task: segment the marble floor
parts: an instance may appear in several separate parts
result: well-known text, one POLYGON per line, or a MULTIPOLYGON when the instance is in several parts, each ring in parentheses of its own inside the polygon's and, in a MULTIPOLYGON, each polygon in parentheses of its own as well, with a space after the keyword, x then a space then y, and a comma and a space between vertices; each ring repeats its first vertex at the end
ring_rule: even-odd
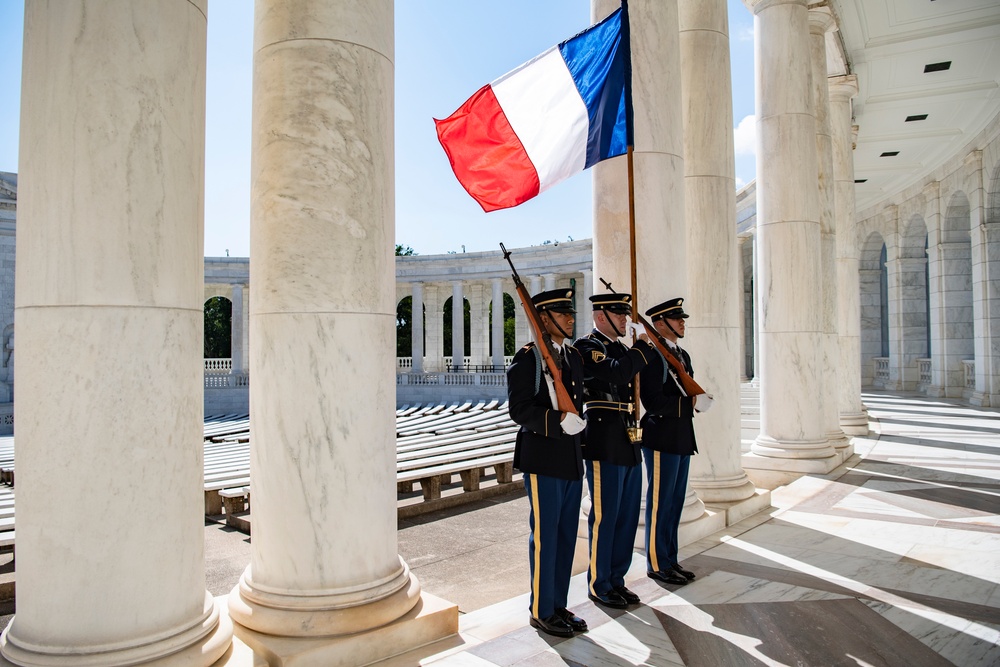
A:
POLYGON ((699 576, 687 587, 662 586, 645 577, 644 559, 637 553, 627 584, 642 597, 644 603, 626 611, 607 611, 588 602, 583 574, 572 581, 570 608, 589 622, 590 631, 565 640, 543 635, 527 626, 527 596, 520 596, 461 616, 459 637, 391 660, 385 666, 430 665, 436 667, 658 666, 846 666, 1000 666, 1000 410, 970 407, 951 400, 878 392, 863 396, 872 420, 869 437, 855 439, 856 456, 828 476, 807 476, 772 493, 772 509, 682 549, 682 561, 699 576))

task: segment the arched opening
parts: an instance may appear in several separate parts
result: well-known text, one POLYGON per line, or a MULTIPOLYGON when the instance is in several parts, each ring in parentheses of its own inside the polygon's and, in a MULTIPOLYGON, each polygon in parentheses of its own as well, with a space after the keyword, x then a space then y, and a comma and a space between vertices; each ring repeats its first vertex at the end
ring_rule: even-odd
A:
MULTIPOLYGON (((231 360, 232 348, 232 301, 219 295, 206 300, 204 307, 204 359, 209 360, 231 360)), ((212 364, 206 360, 206 370, 229 371, 229 367, 220 361, 212 364)))
MULTIPOLYGON (((413 351, 412 340, 413 325, 412 304, 412 296, 406 296, 397 304, 396 313, 396 356, 402 358, 412 358, 413 351)), ((423 334, 422 349, 426 349, 426 306, 423 306, 423 313, 422 328, 423 334)))
POLYGON ((861 330, 860 335, 862 385, 884 386, 888 379, 888 358, 889 354, 887 296, 886 245, 881 235, 876 232, 870 235, 863 245, 860 259, 859 272, 861 330))

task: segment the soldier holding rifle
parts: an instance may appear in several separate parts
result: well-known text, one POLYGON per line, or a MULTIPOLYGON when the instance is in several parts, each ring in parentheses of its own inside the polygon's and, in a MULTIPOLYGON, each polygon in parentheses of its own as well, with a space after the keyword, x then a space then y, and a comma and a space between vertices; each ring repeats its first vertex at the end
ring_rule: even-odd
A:
POLYGON ((644 334, 629 348, 619 340, 626 334, 626 319, 631 310, 631 294, 610 293, 592 296, 595 329, 574 343, 584 360, 584 407, 587 423, 583 438, 583 454, 586 466, 586 477, 592 505, 588 521, 589 544, 588 597, 601 606, 621 609, 640 602, 640 598, 625 586, 624 578, 630 568, 639 515, 642 483, 642 461, 639 444, 634 437, 637 413, 633 382, 635 375, 657 355, 644 334))
MULTIPOLYGON (((514 269, 515 284, 538 342, 528 343, 515 354, 507 373, 510 417, 521 426, 517 435, 513 465, 522 472, 529 503, 530 625, 550 635, 565 637, 587 630, 587 623, 566 608, 574 555, 582 489, 583 468, 580 435, 586 423, 582 417, 583 362, 580 355, 570 343, 574 322, 573 289, 546 290, 530 298, 514 269)), ((510 255, 501 244, 506 258, 510 255)))
POLYGON ((696 577, 694 573, 681 567, 678 561, 678 530, 686 492, 690 459, 697 451, 693 421, 694 411, 705 412, 713 400, 692 380, 693 372, 690 356, 678 345, 678 340, 684 337, 687 315, 683 309, 683 299, 677 298, 663 302, 646 311, 658 336, 657 355, 640 373, 641 401, 646 412, 642 420, 643 436, 642 450, 646 466, 648 484, 645 510, 647 573, 650 578, 668 584, 683 585, 696 577))

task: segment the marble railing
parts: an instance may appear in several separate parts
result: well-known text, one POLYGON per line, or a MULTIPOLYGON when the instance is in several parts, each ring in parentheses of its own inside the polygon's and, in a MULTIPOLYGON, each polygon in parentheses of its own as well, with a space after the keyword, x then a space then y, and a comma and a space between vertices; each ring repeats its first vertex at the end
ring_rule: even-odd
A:
POLYGON ((873 357, 874 367, 874 382, 886 384, 889 380, 889 357, 873 357))
POLYGON ((962 360, 964 376, 964 384, 965 388, 975 390, 975 359, 970 360, 962 360))
POLYGON ((451 386, 486 386, 499 387, 506 386, 506 373, 402 373, 397 375, 397 385, 409 385, 426 386, 430 385, 451 386))
POLYGON ((205 374, 205 389, 212 389, 244 387, 249 387, 249 373, 231 374, 226 374, 218 372, 205 374))
POLYGON ((204 371, 207 373, 227 373, 231 371, 232 367, 232 362, 231 358, 206 358, 204 361, 204 371))
POLYGON ((931 384, 932 378, 931 379, 932 362, 930 358, 925 358, 921 359, 916 359, 916 363, 918 371, 918 384, 921 386, 927 386, 931 384))
MULTIPOLYGON (((397 370, 407 371, 413 367, 413 360, 410 355, 405 357, 397 357, 397 370)), ((447 356, 442 359, 445 368, 451 368, 453 357, 447 356)), ((464 366, 467 368, 471 366, 471 357, 465 355, 464 360, 464 366)), ((504 367, 509 366, 513 356, 504 356, 504 367)), ((424 367, 427 368, 427 358, 424 356, 424 367)))

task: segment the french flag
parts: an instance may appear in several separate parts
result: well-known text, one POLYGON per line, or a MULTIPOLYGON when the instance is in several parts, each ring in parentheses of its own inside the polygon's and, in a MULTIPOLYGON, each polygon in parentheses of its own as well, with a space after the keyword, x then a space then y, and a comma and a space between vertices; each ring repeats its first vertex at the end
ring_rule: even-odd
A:
POLYGON ((599 23, 548 50, 480 89, 447 119, 435 121, 438 138, 460 183, 486 212, 516 206, 602 160, 624 154, 631 139, 630 70, 627 7, 623 6, 599 23))

